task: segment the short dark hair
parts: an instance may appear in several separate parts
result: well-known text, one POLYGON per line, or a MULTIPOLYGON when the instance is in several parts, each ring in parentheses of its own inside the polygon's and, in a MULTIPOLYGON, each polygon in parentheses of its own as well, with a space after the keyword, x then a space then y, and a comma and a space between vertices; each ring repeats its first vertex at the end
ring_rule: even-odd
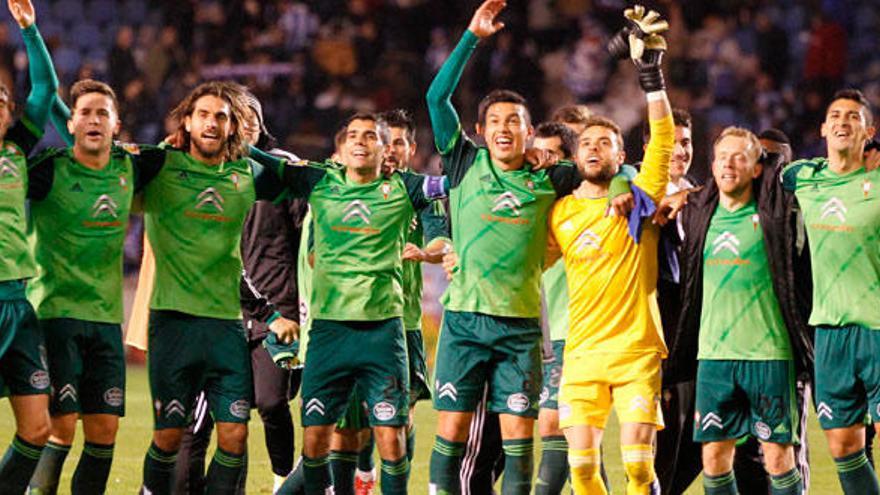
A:
POLYGON ((341 128, 343 141, 344 143, 347 132, 347 129, 352 122, 356 120, 366 120, 375 122, 376 126, 377 132, 382 139, 383 143, 387 143, 390 139, 390 135, 387 122, 383 121, 378 114, 367 112, 356 112, 343 121, 341 128))
POLYGON ((552 121, 565 124, 585 124, 592 113, 586 105, 578 104, 570 104, 558 108, 553 114, 551 118, 552 121))
POLYGON ((854 101, 864 107, 865 111, 867 124, 872 126, 873 122, 873 114, 871 105, 864 93, 858 89, 852 88, 848 88, 837 91, 833 96, 829 105, 829 106, 838 100, 842 99, 854 101))
MULTIPOLYGON (((692 116, 687 110, 680 108, 672 108, 672 114, 675 127, 684 127, 690 130, 692 129, 692 116)), ((647 120, 642 123, 642 136, 644 144, 647 144, 650 138, 650 126, 647 120)))
POLYGON ((760 133, 758 136, 759 139, 763 139, 771 141, 778 143, 790 145, 790 140, 786 134, 782 131, 778 129, 774 128, 768 128, 760 133))
POLYGON ((537 126, 535 138, 547 138, 556 137, 560 138, 562 151, 564 155, 562 159, 571 159, 574 155, 577 148, 577 141, 578 137, 575 132, 565 125, 559 122, 544 122, 537 126))
POLYGON ((75 108, 79 98, 87 94, 94 93, 98 93, 109 97, 112 101, 114 110, 118 113, 119 109, 118 99, 114 90, 107 84, 103 82, 91 79, 83 79, 73 84, 70 90, 70 95, 71 107, 75 108))
POLYGON ((531 117, 527 106, 527 102, 525 98, 517 92, 509 90, 493 90, 482 99, 478 106, 478 121, 481 125, 485 125, 487 112, 490 106, 497 103, 511 103, 520 105, 524 107, 527 123, 528 125, 531 121, 531 117))
POLYGON ((591 127, 603 127, 612 130, 617 137, 620 147, 623 148, 624 142, 620 127, 612 120, 610 118, 598 115, 593 115, 586 121, 584 129, 586 130, 591 127))
POLYGON ((415 142, 416 136, 416 129, 414 121, 411 114, 406 109, 394 109, 382 113, 379 117, 389 128, 400 128, 404 129, 408 140, 411 142, 415 142))

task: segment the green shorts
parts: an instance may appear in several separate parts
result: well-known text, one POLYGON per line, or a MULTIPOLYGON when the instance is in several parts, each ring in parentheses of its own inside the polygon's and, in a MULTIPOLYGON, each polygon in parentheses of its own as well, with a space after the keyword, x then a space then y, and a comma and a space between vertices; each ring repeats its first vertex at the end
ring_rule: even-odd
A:
POLYGON ((542 379, 541 360, 542 333, 537 318, 508 318, 469 312, 447 311, 444 315, 435 361, 434 406, 437 410, 472 412, 483 398, 484 388, 489 385, 487 408, 492 412, 537 418, 542 379))
POLYGON ((50 414, 55 415, 74 413, 124 415, 125 363, 121 326, 117 324, 92 322, 65 318, 41 320, 40 325, 46 338, 46 346, 53 393, 50 404, 50 414))
POLYGON ((337 429, 341 429, 362 430, 370 427, 369 418, 369 413, 366 403, 358 392, 357 388, 352 390, 344 415, 338 420, 336 425, 337 429))
POLYGON ((14 396, 50 394, 50 380, 43 335, 32 306, 24 297, 24 283, 17 281, 0 283, 0 296, 13 296, 8 298, 4 297, 0 299, 0 347, 5 348, 0 359, 0 393, 4 396, 14 396), (15 285, 20 285, 20 299, 13 295, 18 292, 15 285))
POLYGON ((755 361, 737 360, 700 360, 698 367, 696 386, 696 407, 693 441, 702 443, 735 439, 751 434, 761 441, 783 444, 797 443, 798 414, 795 391, 794 366, 792 361, 778 360, 755 361))
POLYGON ((565 345, 565 340, 561 339, 552 341, 553 356, 545 360, 543 364, 543 386, 540 397, 540 408, 554 410, 558 410, 558 396, 563 364, 563 353, 565 345))
POLYGON ((851 325, 843 327, 817 327, 815 338, 815 400, 817 415, 823 429, 841 428, 863 423, 868 413, 875 423, 880 421, 880 342, 880 330, 869 329, 858 325, 851 325))
POLYGON ((199 317, 172 311, 151 310, 149 322, 148 361, 150 385, 153 402, 154 429, 184 428, 190 423, 197 395, 204 389, 214 422, 247 423, 250 417, 250 409, 253 402, 253 387, 250 354, 241 320, 227 320, 199 317))
POLYGON ((327 425, 335 423, 342 417, 354 389, 367 405, 370 426, 404 426, 408 420, 408 391, 409 387, 406 345, 400 318, 378 321, 347 321, 313 320, 310 332, 301 389, 303 426, 327 425))
POLYGON ((431 399, 431 394, 430 387, 428 383, 426 359, 422 333, 420 329, 414 329, 405 331, 409 369, 409 396, 410 406, 413 406, 417 401, 431 399))

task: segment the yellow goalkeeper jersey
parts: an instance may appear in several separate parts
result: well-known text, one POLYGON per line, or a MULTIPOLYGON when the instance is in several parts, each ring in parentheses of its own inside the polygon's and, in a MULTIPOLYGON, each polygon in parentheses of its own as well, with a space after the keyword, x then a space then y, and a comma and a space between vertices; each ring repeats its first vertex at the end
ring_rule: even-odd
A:
POLYGON ((565 348, 565 358, 592 353, 635 353, 658 352, 665 358, 667 351, 663 336, 656 296, 659 227, 651 223, 651 215, 664 195, 668 177, 668 165, 674 145, 674 120, 670 117, 650 122, 652 137, 647 148, 641 170, 633 181, 633 191, 636 206, 629 218, 606 216, 607 198, 587 199, 568 196, 558 201, 551 212, 550 225, 552 234, 550 251, 561 250, 568 280, 570 325, 565 348))

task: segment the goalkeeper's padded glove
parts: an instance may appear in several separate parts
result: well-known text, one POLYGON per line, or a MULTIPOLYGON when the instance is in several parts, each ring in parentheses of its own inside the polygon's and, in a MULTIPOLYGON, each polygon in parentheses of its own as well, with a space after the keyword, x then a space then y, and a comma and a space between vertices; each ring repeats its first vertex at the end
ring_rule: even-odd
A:
POLYGON ((660 18, 659 14, 653 10, 646 13, 644 6, 637 5, 625 11, 624 16, 628 25, 613 36, 608 45, 609 52, 616 58, 630 57, 638 69, 640 85, 647 92, 665 90, 665 83, 661 69, 663 54, 667 47, 665 39, 658 34, 668 29, 668 23, 660 18))

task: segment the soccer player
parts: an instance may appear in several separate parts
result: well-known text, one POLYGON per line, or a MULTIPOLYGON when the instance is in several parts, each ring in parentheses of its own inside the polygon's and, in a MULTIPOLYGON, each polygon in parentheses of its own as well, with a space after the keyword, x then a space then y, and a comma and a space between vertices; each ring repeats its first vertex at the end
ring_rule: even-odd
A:
POLYGON ((409 467, 403 435, 408 416, 408 377, 406 347, 401 318, 404 304, 402 289, 404 236, 415 212, 429 205, 427 198, 443 192, 443 180, 396 172, 387 177, 381 176, 381 166, 389 136, 387 125, 373 114, 356 114, 347 121, 345 139, 341 152, 345 170, 335 170, 312 167, 287 167, 283 173, 295 197, 308 197, 314 225, 314 265, 309 308, 311 324, 302 389, 304 436, 303 460, 306 494, 323 494, 331 485, 328 457, 332 430, 347 406, 351 392, 355 388, 368 406, 370 422, 382 462, 381 486, 384 493, 405 493, 409 467))
MULTIPOLYGON (((244 269, 241 284, 241 301, 244 326, 247 332, 254 386, 254 402, 264 424, 266 446, 268 450, 276 491, 292 469, 294 458, 294 430, 288 402, 297 394, 302 368, 288 369, 276 366, 263 344, 269 332, 266 321, 274 321, 275 312, 286 317, 280 322, 291 326, 298 318, 299 310, 295 253, 298 245, 306 205, 303 200, 284 200, 276 203, 257 200, 246 217, 242 229, 241 251, 244 269)), ((204 462, 214 424, 208 412, 205 394, 200 392, 195 416, 183 440, 177 459, 174 489, 181 493, 202 493, 204 489, 204 462)), ((261 103, 245 86, 237 87, 248 109, 244 126, 244 137, 248 144, 290 161, 299 160, 294 155, 274 148, 275 140, 265 127, 261 103)), ((239 481, 239 493, 245 493, 246 471, 239 481)))
MULTIPOLYGON (((663 427, 659 404, 661 359, 666 355, 656 304, 658 227, 649 221, 666 192, 668 165, 674 146, 674 124, 660 68, 666 42, 656 34, 648 34, 641 51, 631 41, 630 54, 638 70, 640 83, 647 97, 651 137, 640 172, 633 181, 635 208, 628 218, 605 215, 610 181, 625 159, 619 127, 607 118, 593 116, 578 141, 577 162, 585 179, 572 195, 555 203, 550 220, 552 235, 549 265, 556 245, 564 257, 570 298, 569 325, 558 408, 560 422, 568 440, 572 482, 575 493, 606 494, 599 472, 599 448, 611 406, 617 406, 628 494, 648 494, 654 482, 653 447, 656 430, 663 427)), ((638 7, 625 13, 632 23, 642 25, 653 33, 663 28, 653 25, 659 16, 638 7)))
POLYGON ((574 132, 579 136, 590 116, 591 112, 588 106, 577 104, 570 104, 559 108, 552 114, 551 121, 563 124, 574 132))
POLYGON ((50 385, 43 336, 32 307, 25 297, 26 281, 36 275, 36 269, 26 233, 25 200, 28 188, 26 158, 42 135, 58 85, 49 54, 35 24, 36 15, 29 0, 14 0, 9 2, 9 9, 21 29, 29 62, 30 89, 22 117, 16 121, 12 120, 13 104, 9 88, 0 83, 0 138, 3 146, 0 151, 0 236, 3 246, 3 255, 0 264, 0 388, 7 388, 16 426, 15 435, 0 462, 0 493, 23 493, 39 459, 49 435, 50 424, 48 412, 50 385))
POLYGON ((826 141, 827 156, 794 162, 783 171, 782 184, 787 191, 793 191, 802 211, 809 241, 813 283, 813 306, 808 323, 816 327, 815 398, 817 414, 836 465, 841 486, 846 494, 880 494, 876 475, 865 454, 865 418, 869 413, 876 429, 880 429, 880 368, 876 367, 880 338, 880 306, 864 302, 877 300, 880 283, 880 245, 877 241, 877 233, 880 229, 880 170, 867 171, 865 167, 865 145, 875 134, 873 115, 869 104, 860 90, 837 91, 827 109, 821 132, 826 141))
POLYGON ((444 297, 444 318, 436 358, 434 404, 439 411, 437 434, 431 460, 430 475, 431 489, 441 493, 459 493, 462 454, 474 411, 488 383, 488 410, 499 413, 505 457, 502 493, 529 493, 533 468, 533 428, 538 409, 541 380, 539 288, 548 213, 555 198, 569 193, 581 181, 576 168, 558 164, 542 171, 532 171, 525 158, 525 146, 533 131, 524 98, 510 91, 493 91, 479 103, 477 132, 485 139, 486 147, 477 147, 465 134, 450 100, 468 59, 480 39, 493 35, 504 26, 496 18, 507 4, 502 0, 487 0, 477 9, 466 32, 431 84, 427 97, 435 141, 451 184, 450 205, 452 235, 459 266, 444 297))
MULTIPOLYGON (((250 359, 239 310, 240 250, 241 226, 255 199, 276 199, 284 192, 276 174, 245 158, 244 121, 247 111, 236 90, 226 83, 210 82, 196 87, 171 113, 179 125, 176 135, 182 150, 168 150, 161 168, 145 189, 146 232, 156 259, 155 280, 150 306, 149 339, 149 370, 154 409, 154 435, 144 463, 144 489, 156 494, 170 493, 175 459, 198 392, 206 389, 210 409, 217 426, 218 446, 207 475, 207 493, 232 493, 242 472, 253 388, 250 359)), ((269 325, 283 343, 295 337, 290 326, 276 327, 277 318, 269 325)), ((278 162, 252 148, 252 154, 275 167, 278 162)))
POLYGON ((808 369, 812 361, 812 344, 795 289, 796 276, 791 259, 795 237, 787 224, 787 203, 771 193, 772 188, 759 190, 762 173, 761 144, 756 136, 743 128, 729 127, 714 141, 713 182, 684 211, 682 222, 685 235, 682 251, 682 318, 671 360, 679 367, 698 359, 693 439, 702 443, 705 494, 738 494, 734 470, 734 453, 738 439, 753 434, 761 443, 765 468, 771 477, 771 494, 799 495, 803 489, 802 477, 796 467, 793 444, 797 441, 798 419, 795 380, 798 371, 808 369))

